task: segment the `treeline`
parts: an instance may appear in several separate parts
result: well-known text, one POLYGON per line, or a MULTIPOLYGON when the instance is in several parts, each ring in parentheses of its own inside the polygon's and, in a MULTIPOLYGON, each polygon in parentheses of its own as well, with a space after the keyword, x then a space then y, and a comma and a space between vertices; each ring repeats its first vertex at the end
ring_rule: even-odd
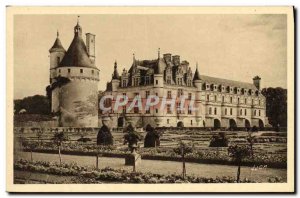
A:
POLYGON ((45 96, 41 95, 36 95, 32 96, 26 97, 22 99, 14 100, 14 107, 15 113, 19 113, 22 109, 24 109, 27 111, 23 113, 30 114, 40 114, 47 115, 51 113, 50 108, 50 103, 49 99, 45 96))
POLYGON ((273 88, 269 87, 271 88, 265 88, 262 90, 262 94, 266 97, 266 115, 269 119, 269 123, 274 127, 286 127, 287 125, 287 89, 279 88, 281 87, 273 88))

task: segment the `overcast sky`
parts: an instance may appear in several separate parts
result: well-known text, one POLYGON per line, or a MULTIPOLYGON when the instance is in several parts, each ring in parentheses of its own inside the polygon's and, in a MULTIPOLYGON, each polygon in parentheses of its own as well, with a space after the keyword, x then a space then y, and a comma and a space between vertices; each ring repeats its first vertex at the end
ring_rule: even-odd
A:
MULTIPOLYGON (((252 83, 252 78, 256 75, 262 77, 262 87, 287 87, 287 30, 286 15, 251 15, 241 14, 239 15, 81 15, 80 22, 84 34, 89 32, 96 34, 96 64, 100 71, 99 91, 105 89, 106 82, 111 80, 114 62, 117 59, 119 72, 124 68, 129 69, 132 62, 132 54, 135 53, 137 59, 157 59, 157 49, 161 47, 161 54, 166 53, 180 55, 182 60, 187 60, 194 71, 198 61, 200 74, 252 83)), ((37 94, 45 95, 45 89, 49 82, 49 51, 56 38, 56 31, 59 30, 61 42, 67 51, 74 35, 73 28, 76 24, 77 16, 73 15, 19 15, 14 17, 14 98, 18 99, 37 94)))

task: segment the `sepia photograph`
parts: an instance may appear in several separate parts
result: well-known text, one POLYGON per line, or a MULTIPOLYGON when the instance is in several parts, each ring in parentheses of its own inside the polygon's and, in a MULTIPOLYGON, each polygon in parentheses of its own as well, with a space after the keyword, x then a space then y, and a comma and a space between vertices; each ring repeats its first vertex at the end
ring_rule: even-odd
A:
POLYGON ((226 192, 294 192, 295 155, 294 106, 294 20, 293 7, 13 7, 7 7, 7 181, 7 191, 12 192, 226 192))

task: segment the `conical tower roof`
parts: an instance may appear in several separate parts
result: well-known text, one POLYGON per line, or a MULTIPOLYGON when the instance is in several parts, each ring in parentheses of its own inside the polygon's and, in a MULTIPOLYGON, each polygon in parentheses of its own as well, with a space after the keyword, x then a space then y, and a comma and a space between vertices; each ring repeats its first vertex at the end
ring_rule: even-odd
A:
POLYGON ((67 67, 71 66, 76 67, 88 67, 97 69, 95 65, 92 62, 88 55, 87 49, 85 44, 82 38, 81 34, 82 30, 78 22, 77 24, 74 28, 74 36, 73 40, 64 57, 59 65, 59 67, 63 67, 67 66, 67 67))
POLYGON ((197 62, 196 69, 194 76, 193 81, 202 79, 200 77, 200 75, 198 69, 198 64, 197 62))
POLYGON ((64 47, 63 47, 61 42, 59 38, 59 32, 57 32, 57 37, 53 45, 49 50, 50 53, 55 52, 65 52, 65 51, 64 47))
POLYGON ((112 77, 112 79, 116 79, 119 80, 120 78, 117 68, 117 63, 115 60, 114 67, 114 71, 112 77))

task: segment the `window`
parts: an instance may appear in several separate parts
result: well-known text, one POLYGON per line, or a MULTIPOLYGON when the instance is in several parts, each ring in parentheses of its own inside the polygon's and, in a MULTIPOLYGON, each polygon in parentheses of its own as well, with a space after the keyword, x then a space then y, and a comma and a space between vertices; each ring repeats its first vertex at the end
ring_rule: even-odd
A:
POLYGON ((256 110, 254 110, 254 116, 256 116, 256 110))
POLYGON ((227 115, 227 108, 225 108, 225 115, 227 115))
POLYGON ((80 73, 83 73, 83 69, 80 69, 80 73))
POLYGON ((259 98, 258 103, 260 106, 260 100, 259 98))
POLYGON ((94 74, 94 70, 91 70, 91 73, 94 74))
POLYGON ((145 85, 146 85, 150 84, 150 80, 149 76, 146 76, 145 79, 145 85))
POLYGON ((209 101, 209 95, 207 95, 207 101, 209 101))
POLYGON ((71 73, 71 69, 68 69, 68 73, 71 73))
POLYGON ((209 114, 212 114, 212 110, 210 106, 209 109, 209 114))
POLYGON ((167 84, 171 84, 171 76, 167 76, 167 84))
POLYGON ((232 109, 231 107, 230 109, 230 115, 232 115, 233 114, 232 109))
POLYGON ((238 98, 238 104, 240 104, 240 98, 238 98))
POLYGON ((214 108, 214 114, 217 115, 217 108, 214 108))
POLYGON ((191 100, 192 98, 192 93, 188 93, 188 99, 191 100))
POLYGON ((170 99, 172 98, 172 93, 171 95, 172 92, 171 91, 167 91, 167 98, 170 99))
POLYGON ((192 114, 192 109, 190 105, 188 107, 188 114, 192 115, 190 114, 192 114))
POLYGON ((261 116, 261 111, 259 109, 259 116, 261 116))
POLYGON ((158 84, 158 80, 156 80, 156 86, 158 84))
POLYGON ((167 119, 167 124, 169 124, 169 119, 167 119))
POLYGON ((167 106, 167 112, 168 114, 172 114, 171 107, 171 105, 169 103, 167 106))
POLYGON ((146 114, 150 114, 150 108, 146 110, 146 114))
POLYGON ((147 99, 150 94, 150 91, 146 91, 146 97, 147 99))
POLYGON ((222 97, 222 101, 224 104, 225 100, 225 97, 223 95, 222 97))
POLYGON ((182 89, 178 89, 178 97, 182 97, 180 96, 183 95, 183 90, 182 89))
POLYGON ((61 69, 59 69, 59 75, 61 73, 61 69))
POLYGON ((177 113, 180 114, 182 113, 180 106, 182 104, 178 102, 176 104, 177 113))
POLYGON ((158 93, 155 93, 156 96, 158 96, 158 93))
POLYGON ((252 105, 254 105, 254 100, 252 98, 252 105))
POLYGON ((230 103, 234 102, 233 101, 233 98, 231 96, 230 98, 230 103))
POLYGON ((214 101, 217 102, 217 96, 215 94, 214 99, 214 101))
POLYGON ((245 109, 244 111, 245 117, 247 114, 247 109, 245 109))
POLYGON ((245 104, 247 104, 247 98, 245 98, 244 101, 245 104))
POLYGON ((193 124, 193 120, 191 120, 191 127, 193 124))
POLYGON ((155 109, 156 113, 158 113, 158 109, 155 109))
POLYGON ((127 84, 125 79, 124 81, 123 79, 122 83, 122 87, 126 87, 127 84))
POLYGON ((242 109, 240 109, 240 115, 242 115, 242 109))

